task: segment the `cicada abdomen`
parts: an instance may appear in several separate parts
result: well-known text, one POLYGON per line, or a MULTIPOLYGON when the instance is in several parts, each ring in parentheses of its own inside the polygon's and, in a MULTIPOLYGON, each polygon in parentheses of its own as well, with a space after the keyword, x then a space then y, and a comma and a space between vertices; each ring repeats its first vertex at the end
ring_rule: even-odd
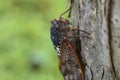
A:
POLYGON ((75 50, 72 44, 69 40, 65 39, 62 41, 61 47, 60 45, 61 56, 59 57, 60 63, 60 70, 63 75, 65 80, 84 80, 84 75, 83 74, 81 65, 78 58, 75 50))

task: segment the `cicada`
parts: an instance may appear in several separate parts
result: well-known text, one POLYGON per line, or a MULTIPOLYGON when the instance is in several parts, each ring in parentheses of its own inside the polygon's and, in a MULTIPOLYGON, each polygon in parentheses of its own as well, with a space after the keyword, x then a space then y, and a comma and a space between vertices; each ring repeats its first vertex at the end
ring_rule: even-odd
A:
POLYGON ((55 48, 56 49, 58 53, 59 63, 59 68, 65 80, 85 80, 84 77, 84 73, 82 67, 82 65, 80 61, 79 56, 80 52, 79 54, 76 47, 76 38, 75 40, 77 31, 78 30, 80 29, 77 29, 70 27, 70 24, 68 20, 60 17, 57 21, 57 19, 55 19, 52 21, 51 32, 50 30, 51 34, 51 39, 55 48))

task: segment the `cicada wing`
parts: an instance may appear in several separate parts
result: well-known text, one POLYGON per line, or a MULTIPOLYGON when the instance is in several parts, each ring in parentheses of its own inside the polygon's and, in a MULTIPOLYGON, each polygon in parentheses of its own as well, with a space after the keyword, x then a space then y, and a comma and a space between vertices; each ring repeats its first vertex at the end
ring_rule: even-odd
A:
POLYGON ((81 75, 81 71, 82 71, 79 66, 78 61, 78 59, 76 59, 76 54, 75 56, 76 52, 77 51, 74 51, 73 47, 69 41, 65 40, 63 41, 62 42, 62 43, 60 47, 60 54, 62 55, 59 56, 60 64, 60 70, 62 74, 63 75, 65 80, 84 80, 83 77, 83 75, 81 75))

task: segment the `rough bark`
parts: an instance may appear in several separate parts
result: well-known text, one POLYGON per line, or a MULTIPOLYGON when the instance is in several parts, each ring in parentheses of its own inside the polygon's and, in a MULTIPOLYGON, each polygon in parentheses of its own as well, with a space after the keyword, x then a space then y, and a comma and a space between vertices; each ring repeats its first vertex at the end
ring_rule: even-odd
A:
MULTIPOLYGON (((80 38, 82 42, 81 49, 82 47, 81 56, 82 54, 82 59, 85 64, 84 69, 85 67, 85 79, 88 80, 116 80, 114 79, 120 80, 120 59, 119 61, 120 55, 119 56, 120 52, 120 25, 119 27, 120 21, 120 9, 119 11, 120 0, 81 0, 71 0, 73 1, 71 5, 72 7, 71 16, 72 20, 72 24, 74 27, 78 27, 77 26, 81 29, 90 33, 91 33, 91 38, 85 37, 80 37, 80 38)), ((80 35, 84 36, 86 34, 80 32, 80 35)))
POLYGON ((111 16, 110 20, 110 24, 109 22, 110 26, 111 36, 110 36, 111 50, 113 52, 111 52, 113 60, 114 67, 116 75, 116 79, 119 80, 120 80, 120 0, 113 0, 111 3, 111 13, 110 18, 111 16))

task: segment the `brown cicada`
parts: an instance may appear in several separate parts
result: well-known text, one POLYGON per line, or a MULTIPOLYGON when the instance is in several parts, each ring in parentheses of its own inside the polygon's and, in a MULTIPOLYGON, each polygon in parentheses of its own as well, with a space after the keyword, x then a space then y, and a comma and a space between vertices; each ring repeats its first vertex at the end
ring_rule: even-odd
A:
POLYGON ((85 80, 84 77, 83 68, 82 70, 82 65, 78 56, 79 56, 80 52, 79 54, 76 47, 77 43, 76 45, 76 33, 77 33, 79 29, 73 29, 73 28, 69 26, 69 22, 68 20, 63 18, 59 18, 57 21, 55 18, 52 22, 51 33, 51 39, 56 50, 57 50, 59 59, 59 64, 60 62, 59 66, 60 70, 63 75, 65 80, 85 80))

